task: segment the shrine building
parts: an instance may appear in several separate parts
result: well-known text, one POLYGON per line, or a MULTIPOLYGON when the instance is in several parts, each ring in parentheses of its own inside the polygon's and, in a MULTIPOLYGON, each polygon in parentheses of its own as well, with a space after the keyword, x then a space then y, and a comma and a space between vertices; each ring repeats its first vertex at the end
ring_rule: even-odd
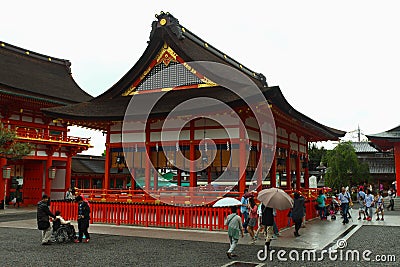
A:
POLYGON ((0 121, 3 127, 14 130, 17 135, 15 141, 29 143, 33 148, 30 154, 19 160, 15 160, 4 155, 0 155, 0 199, 6 199, 7 202, 15 196, 17 188, 23 205, 36 204, 44 193, 56 199, 63 197, 65 190, 71 185, 71 157, 90 148, 90 138, 73 137, 68 135, 67 123, 54 120, 42 113, 41 109, 69 105, 90 100, 92 97, 81 89, 73 79, 69 61, 44 55, 0 41, 0 121))
MULTIPOLYGON (((279 86, 269 86, 265 76, 247 67, 200 38, 183 26, 171 14, 161 12, 153 22, 147 48, 134 66, 118 81, 104 93, 92 99, 85 95, 78 97, 68 105, 49 106, 41 110, 56 121, 58 125, 76 125, 102 131, 106 134, 106 151, 104 180, 100 182, 105 193, 119 185, 123 188, 136 188, 132 178, 138 181, 143 178, 143 188, 150 194, 161 198, 160 183, 166 179, 178 187, 203 188, 226 191, 226 186, 231 186, 228 190, 243 192, 246 187, 256 190, 266 187, 280 187, 288 190, 308 188, 308 142, 337 140, 346 133, 321 124, 293 108, 283 95, 279 86), (256 102, 249 103, 228 86, 236 87, 256 102), (267 116, 269 111, 273 120, 259 124, 258 116, 267 116), (118 180, 111 180, 111 173, 120 173, 118 180), (152 107, 148 107, 149 103, 153 104, 152 99, 157 99, 152 107), (216 100, 219 104, 215 104, 209 98, 216 100), (183 107, 183 103, 192 103, 183 107), (224 125, 221 121, 229 122, 224 125)), ((197 203, 192 196, 184 195, 184 203, 197 203)), ((173 187, 161 189, 175 191, 173 187)))
POLYGON ((375 134, 366 135, 368 139, 373 146, 379 150, 384 152, 387 151, 393 151, 394 156, 395 170, 395 175, 396 179, 395 183, 395 187, 397 191, 397 196, 400 196, 400 193, 398 189, 398 186, 400 182, 400 126, 399 126, 387 131, 375 134))

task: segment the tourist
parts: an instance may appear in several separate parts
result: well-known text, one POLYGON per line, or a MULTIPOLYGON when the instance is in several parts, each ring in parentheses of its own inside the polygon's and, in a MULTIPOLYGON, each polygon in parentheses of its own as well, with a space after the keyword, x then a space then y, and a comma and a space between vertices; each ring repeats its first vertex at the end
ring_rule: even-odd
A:
POLYGON ((237 214, 237 207, 232 205, 231 210, 231 214, 226 217, 225 221, 225 225, 229 226, 228 227, 228 235, 230 243, 230 247, 227 253, 228 258, 230 259, 233 257, 238 256, 232 253, 237 246, 239 239, 240 232, 243 239, 244 233, 241 217, 237 214))
POLYGON ((322 190, 319 190, 319 194, 316 200, 316 201, 318 205, 318 212, 321 220, 326 220, 327 218, 327 214, 325 204, 326 197, 322 190))
POLYGON ((248 208, 249 212, 249 222, 247 228, 247 230, 250 235, 251 239, 250 243, 253 244, 256 242, 254 229, 257 223, 257 210, 258 208, 253 197, 249 198, 249 204, 248 208))
POLYGON ((273 220, 274 218, 273 225, 273 230, 274 234, 273 239, 274 239, 280 235, 279 232, 279 230, 276 223, 275 219, 277 215, 276 209, 273 209, 273 220))
POLYGON ((265 227, 262 223, 262 206, 263 205, 259 204, 257 209, 258 221, 258 227, 254 237, 256 239, 258 239, 258 236, 260 232, 264 232, 265 231, 265 227))
POLYGON ((266 239, 265 240, 265 244, 267 251, 270 251, 270 244, 272 239, 273 233, 273 227, 274 219, 273 212, 273 208, 267 207, 263 204, 262 205, 262 219, 261 221, 264 226, 266 239))
POLYGON ((52 233, 50 221, 50 217, 54 218, 55 220, 56 216, 50 211, 48 204, 49 198, 45 193, 42 197, 42 200, 38 202, 37 207, 37 221, 38 229, 42 231, 42 236, 41 241, 42 245, 50 245, 51 243, 50 239, 52 233))
POLYGON ((391 186, 388 191, 389 205, 387 207, 388 212, 390 208, 391 211, 395 210, 394 209, 394 199, 396 195, 396 193, 393 187, 391 186))
POLYGON ((361 220, 361 213, 363 216, 363 220, 366 220, 365 205, 364 200, 366 195, 363 190, 363 186, 358 187, 357 200, 359 204, 359 215, 358 220, 361 220))
POLYGON ((339 194, 338 199, 340 203, 342 211, 343 217, 343 225, 347 224, 349 222, 348 218, 348 214, 349 204, 351 202, 351 198, 350 194, 346 189, 345 187, 342 187, 342 192, 339 194))
POLYGON ((365 206, 365 208, 367 219, 365 220, 370 221, 372 220, 372 207, 374 203, 374 198, 372 194, 372 191, 368 188, 366 191, 365 202, 364 200, 365 206))
POLYGON ((379 191, 376 200, 376 207, 377 221, 382 220, 383 222, 384 218, 384 204, 383 195, 382 197, 383 192, 381 191, 379 191), (379 213, 381 213, 382 217, 380 220, 379 213))
POLYGON ((88 243, 90 239, 90 236, 88 232, 90 217, 90 208, 87 202, 82 200, 84 199, 80 195, 76 197, 76 201, 78 202, 78 227, 79 233, 78 240, 74 241, 77 243, 81 243, 83 240, 83 235, 85 235, 85 242, 88 243))
POLYGON ((247 233, 247 228, 249 216, 248 207, 249 202, 248 197, 248 193, 247 195, 248 189, 246 189, 245 188, 244 193, 241 199, 241 203, 240 211, 243 216, 243 222, 244 232, 247 233))
POLYGON ((302 221, 302 219, 304 215, 304 210, 305 202, 304 197, 303 197, 297 192, 295 192, 294 195, 294 203, 291 214, 292 219, 295 225, 295 231, 294 233, 295 237, 299 237, 300 236, 299 232, 298 232, 301 227, 302 221))
POLYGON ((72 187, 69 187, 66 193, 65 194, 65 200, 69 201, 73 201, 75 198, 74 191, 73 193, 72 187))

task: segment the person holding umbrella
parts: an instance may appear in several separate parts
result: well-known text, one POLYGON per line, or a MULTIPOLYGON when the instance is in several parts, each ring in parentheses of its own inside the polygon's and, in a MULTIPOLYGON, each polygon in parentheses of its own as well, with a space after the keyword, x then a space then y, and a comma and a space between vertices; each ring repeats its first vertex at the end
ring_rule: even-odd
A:
POLYGON ((263 204, 261 204, 262 213, 262 217, 261 222, 263 226, 264 226, 266 239, 265 240, 265 245, 267 249, 267 251, 270 251, 270 244, 272 239, 273 233, 273 227, 274 221, 273 208, 267 207, 263 204))
POLYGON ((295 231, 294 233, 295 237, 299 237, 300 236, 299 232, 298 232, 301 227, 302 223, 302 219, 304 215, 304 206, 305 204, 304 197, 303 197, 297 192, 295 192, 294 195, 294 202, 292 212, 292 218, 295 224, 295 231))

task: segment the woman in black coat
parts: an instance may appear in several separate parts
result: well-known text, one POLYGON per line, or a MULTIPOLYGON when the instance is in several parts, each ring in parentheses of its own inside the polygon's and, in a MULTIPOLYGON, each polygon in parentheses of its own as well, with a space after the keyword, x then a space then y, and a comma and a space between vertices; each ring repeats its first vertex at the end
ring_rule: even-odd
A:
POLYGON ((267 248, 268 252, 270 249, 270 243, 272 238, 273 232, 274 217, 273 214, 273 208, 267 207, 266 207, 263 203, 261 207, 262 215, 261 220, 261 224, 264 225, 266 240, 265 244, 267 248))
POLYGON ((295 192, 294 195, 294 204, 292 210, 292 218, 295 224, 295 230, 294 234, 296 238, 301 235, 297 232, 300 228, 302 223, 302 219, 304 215, 304 210, 305 202, 304 197, 302 197, 299 193, 295 192))

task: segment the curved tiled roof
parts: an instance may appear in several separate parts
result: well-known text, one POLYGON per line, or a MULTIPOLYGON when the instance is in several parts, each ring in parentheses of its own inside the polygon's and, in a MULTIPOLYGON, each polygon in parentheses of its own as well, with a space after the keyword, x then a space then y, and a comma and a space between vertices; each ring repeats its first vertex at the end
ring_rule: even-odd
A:
POLYGON ((93 98, 79 87, 72 77, 71 73, 70 62, 67 60, 55 58, 44 55, 31 51, 8 44, 4 42, 0 42, 0 93, 11 94, 33 98, 37 97, 38 99, 52 102, 60 104, 70 104, 89 100, 93 98))
POLYGON ((369 142, 351 142, 351 144, 354 148, 356 153, 373 153, 378 152, 378 150, 372 146, 371 146, 369 142))
MULTIPOLYGON (((105 92, 90 101, 64 107, 42 109, 44 113, 52 117, 80 121, 113 121, 122 120, 131 97, 123 96, 124 92, 129 89, 133 82, 146 72, 148 67, 165 43, 182 58, 184 62, 205 61, 220 63, 236 69, 247 75, 258 87, 272 105, 296 120, 301 126, 315 131, 318 140, 335 140, 345 135, 345 132, 322 125, 294 109, 285 99, 279 87, 269 87, 264 75, 254 72, 204 41, 179 24, 178 20, 168 13, 161 13, 152 24, 152 30, 150 34, 150 40, 146 49, 135 65, 116 83, 105 92)), ((158 115, 167 113, 175 106, 185 100, 196 97, 205 96, 220 100, 230 105, 234 105, 240 102, 240 98, 220 86, 207 88, 184 90, 172 90, 167 93, 162 105, 156 106, 151 112, 158 115)), ((205 69, 196 69, 212 81, 215 76, 212 71, 205 69)), ((147 94, 139 94, 134 96, 144 100, 139 102, 146 103, 147 94)), ((231 83, 234 77, 216 77, 231 83)), ((136 107, 139 111, 141 107, 136 107)))

